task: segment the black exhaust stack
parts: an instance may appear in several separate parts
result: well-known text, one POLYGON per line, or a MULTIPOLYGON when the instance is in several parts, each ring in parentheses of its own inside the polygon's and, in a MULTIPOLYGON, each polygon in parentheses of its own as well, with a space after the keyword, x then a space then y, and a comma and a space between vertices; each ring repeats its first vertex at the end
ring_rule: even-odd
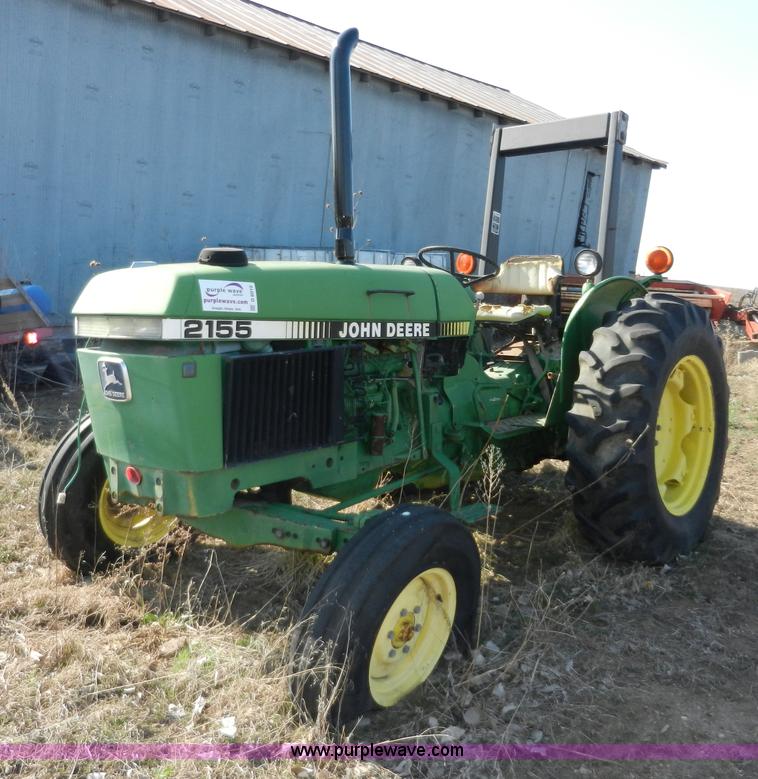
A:
POLYGON ((358 41, 358 28, 349 28, 340 34, 332 51, 330 61, 332 128, 332 156, 334 191, 334 206, 336 233, 335 238, 335 256, 338 261, 349 264, 354 263, 355 253, 353 235, 354 218, 353 209, 352 130, 350 57, 358 41))

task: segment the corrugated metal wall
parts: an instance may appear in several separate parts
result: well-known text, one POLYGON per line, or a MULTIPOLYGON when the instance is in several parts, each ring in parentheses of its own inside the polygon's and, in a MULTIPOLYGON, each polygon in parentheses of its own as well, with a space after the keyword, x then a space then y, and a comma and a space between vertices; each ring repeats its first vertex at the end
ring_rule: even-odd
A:
MULTIPOLYGON (((203 244, 227 243, 260 247, 330 247, 329 116, 328 76, 323 63, 306 57, 291 61, 284 49, 266 45, 248 50, 245 39, 223 31, 209 38, 199 24, 173 17, 159 23, 155 10, 125 2, 108 8, 102 0, 26 0, 3 5, 0 32, 0 65, 3 75, 3 110, 0 114, 0 270, 45 285, 61 311, 69 308, 89 274, 88 262, 96 258, 105 267, 122 267, 135 258, 168 261, 193 259, 203 244)), ((364 192, 358 203, 357 246, 373 252, 409 252, 425 244, 446 243, 479 248, 492 117, 475 118, 470 110, 449 110, 443 101, 422 102, 412 90, 393 92, 381 81, 360 82, 354 79, 355 186, 364 192)), ((587 169, 602 172, 602 157, 594 152, 573 152, 509 162, 501 254, 572 251, 587 169)), ((634 268, 650 173, 649 165, 625 161, 620 247, 626 267, 634 268)), ((590 222, 596 221, 601 182, 594 187, 590 222)))

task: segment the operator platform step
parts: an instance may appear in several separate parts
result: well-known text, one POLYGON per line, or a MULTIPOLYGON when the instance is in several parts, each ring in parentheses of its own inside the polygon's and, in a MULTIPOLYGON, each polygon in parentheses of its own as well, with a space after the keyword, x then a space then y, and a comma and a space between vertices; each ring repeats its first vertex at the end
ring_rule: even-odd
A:
POLYGON ((513 417, 488 423, 487 426, 493 434, 497 435, 511 432, 544 428, 546 423, 546 416, 538 414, 526 414, 518 417, 513 417))

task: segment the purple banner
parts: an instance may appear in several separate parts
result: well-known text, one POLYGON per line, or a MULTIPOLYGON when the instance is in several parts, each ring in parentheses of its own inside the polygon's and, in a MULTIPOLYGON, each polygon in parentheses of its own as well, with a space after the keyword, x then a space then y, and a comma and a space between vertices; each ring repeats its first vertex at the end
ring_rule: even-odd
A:
POLYGON ((237 743, 211 744, 194 743, 178 744, 144 743, 57 744, 11 743, 0 744, 0 760, 54 760, 58 761, 81 760, 107 761, 176 760, 221 760, 262 761, 287 759, 310 760, 360 760, 387 761, 403 759, 430 760, 547 761, 563 760, 582 761, 749 761, 758 760, 758 744, 721 743, 677 744, 456 744, 384 742, 365 744, 259 744, 237 743))

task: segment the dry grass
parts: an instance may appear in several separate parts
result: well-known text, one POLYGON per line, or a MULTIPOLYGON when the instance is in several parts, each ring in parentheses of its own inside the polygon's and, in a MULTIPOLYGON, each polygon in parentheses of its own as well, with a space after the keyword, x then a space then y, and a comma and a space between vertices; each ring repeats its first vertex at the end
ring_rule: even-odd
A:
MULTIPOLYGON (((758 619, 754 566, 758 549, 758 492, 753 465, 758 455, 758 367, 731 365, 731 449, 712 531, 698 552, 673 567, 656 568, 612 563, 597 556, 578 535, 563 486, 563 463, 548 461, 526 473, 483 482, 484 496, 501 506, 497 518, 475 532, 485 564, 478 648, 469 658, 450 651, 426 685, 394 709, 366 716, 347 737, 360 741, 452 737, 463 742, 758 741, 755 697, 758 619)), ((188 544, 188 534, 177 531, 167 546, 111 574, 80 583, 49 555, 36 526, 36 492, 52 443, 78 411, 77 395, 42 392, 2 406, 0 521, 0 741, 81 742, 151 741, 156 742, 225 741, 219 730, 221 717, 235 717, 238 742, 332 741, 324 725, 300 722, 289 700, 286 674, 288 639, 309 588, 325 564, 321 558, 273 549, 232 550, 204 537, 188 544)), ((319 766, 317 776, 566 776, 671 777, 751 775, 738 765, 430 764, 319 766)), ((237 763, 0 764, 0 773, 33 777, 85 776, 103 770, 108 777, 316 776, 310 767, 283 762, 253 766, 237 763)))

